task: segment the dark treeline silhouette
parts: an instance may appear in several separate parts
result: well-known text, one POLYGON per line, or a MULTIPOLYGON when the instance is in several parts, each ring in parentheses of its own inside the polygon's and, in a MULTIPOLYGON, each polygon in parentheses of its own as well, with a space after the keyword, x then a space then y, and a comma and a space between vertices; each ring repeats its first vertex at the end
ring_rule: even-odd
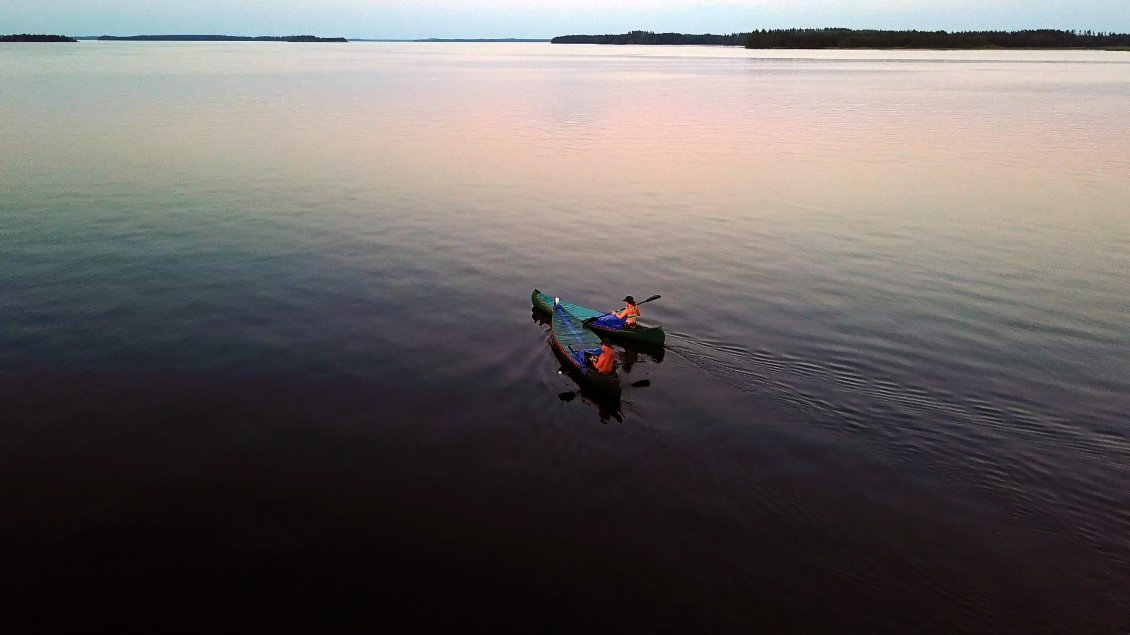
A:
POLYGON ((322 38, 310 35, 276 36, 241 36, 219 35, 150 35, 116 36, 104 35, 98 37, 97 40, 116 41, 274 41, 297 42, 348 42, 344 37, 330 38, 322 38))
POLYGON ((664 33, 656 33, 648 31, 633 31, 624 34, 588 35, 571 35, 555 37, 550 41, 555 44, 618 44, 683 45, 719 45, 740 46, 745 44, 748 33, 736 33, 728 35, 664 33))
POLYGON ((346 42, 348 41, 345 37, 325 38, 308 35, 300 35, 298 36, 291 36, 283 38, 286 42, 346 42))
POLYGON ((0 42, 77 42, 77 40, 67 36, 59 35, 37 34, 15 34, 11 35, 0 35, 0 42))
POLYGON ((965 32, 857 30, 838 28, 821 29, 791 29, 763 30, 725 35, 701 34, 657 33, 646 31, 634 31, 622 34, 558 36, 552 39, 552 43, 679 45, 701 45, 744 46, 748 48, 778 48, 801 49, 838 48, 976 49, 995 48, 1117 48, 1130 47, 1130 35, 1090 31, 1030 30, 1009 32, 1001 31, 969 31, 965 32))
POLYGON ((838 29, 788 29, 755 31, 748 34, 745 43, 746 48, 778 48, 801 49, 836 48, 904 48, 913 49, 932 48, 980 49, 989 48, 1098 48, 1130 46, 1130 35, 1124 34, 1066 31, 1059 30, 987 31, 948 32, 944 31, 894 31, 838 29))

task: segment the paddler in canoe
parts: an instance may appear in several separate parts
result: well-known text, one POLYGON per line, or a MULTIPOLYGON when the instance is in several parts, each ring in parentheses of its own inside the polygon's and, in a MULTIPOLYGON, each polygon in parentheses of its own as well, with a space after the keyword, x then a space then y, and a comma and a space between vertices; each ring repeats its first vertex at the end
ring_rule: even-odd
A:
POLYGON ((601 352, 599 356, 591 354, 585 354, 586 364, 592 367, 598 372, 602 374, 610 374, 613 372, 615 363, 615 353, 610 341, 606 338, 601 338, 601 352))
POLYGON ((632 295, 626 295, 623 301, 625 305, 623 309, 619 311, 614 311, 604 315, 592 319, 591 323, 603 328, 616 330, 627 329, 634 329, 638 328, 636 322, 641 314, 636 302, 632 295))
POLYGON ((641 315, 637 304, 632 295, 627 295, 623 300, 625 307, 621 311, 612 313, 619 319, 625 320, 624 328, 632 329, 636 328, 636 321, 641 315))

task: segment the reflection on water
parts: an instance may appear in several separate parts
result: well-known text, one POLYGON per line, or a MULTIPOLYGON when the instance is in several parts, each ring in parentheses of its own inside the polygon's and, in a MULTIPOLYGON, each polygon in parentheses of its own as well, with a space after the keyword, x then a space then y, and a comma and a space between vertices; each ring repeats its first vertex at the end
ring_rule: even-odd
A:
POLYGON ((641 354, 643 363, 653 362, 657 364, 662 363, 665 353, 665 348, 662 346, 652 346, 641 344, 633 344, 624 342, 619 345, 624 349, 620 352, 619 358, 625 371, 631 373, 633 367, 636 363, 641 361, 641 354))
POLYGON ((201 606, 307 607, 357 626, 394 581, 393 611, 415 627, 440 595, 479 623, 498 621, 498 598, 569 627, 632 631, 1114 632, 1125 624, 1123 589, 1130 587, 1130 213, 1129 59, 1120 51, 751 51, 715 48, 384 44, 83 43, 67 47, 10 46, 0 56, 0 507, 0 591, 37 618, 63 620, 54 604, 78 596, 115 608, 128 596, 163 617, 187 615, 170 597, 191 598, 201 629, 236 630, 201 606), (527 291, 540 284, 570 298, 618 298, 627 290, 664 295, 643 312, 666 328, 667 348, 618 347, 625 392, 616 405, 589 398, 546 352, 546 331, 526 323, 527 291))
MULTIPOLYGON (((620 401, 609 397, 598 392, 586 389, 583 383, 578 383, 578 390, 562 392, 557 396, 562 402, 569 403, 578 397, 582 403, 597 408, 600 423, 607 423, 611 419, 622 423, 624 419, 620 407, 620 401)), ((572 372, 568 369, 562 368, 558 371, 563 373, 572 372)))
POLYGON ((552 316, 544 311, 539 310, 539 309, 535 307, 531 309, 531 319, 536 323, 547 328, 551 328, 552 324, 552 316))

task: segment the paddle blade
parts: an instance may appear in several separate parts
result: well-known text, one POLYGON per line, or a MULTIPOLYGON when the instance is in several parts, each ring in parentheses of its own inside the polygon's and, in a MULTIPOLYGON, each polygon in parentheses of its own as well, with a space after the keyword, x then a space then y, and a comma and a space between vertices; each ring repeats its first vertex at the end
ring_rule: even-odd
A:
POLYGON ((651 296, 644 300, 637 304, 641 304, 653 301, 661 298, 662 296, 658 294, 651 296))

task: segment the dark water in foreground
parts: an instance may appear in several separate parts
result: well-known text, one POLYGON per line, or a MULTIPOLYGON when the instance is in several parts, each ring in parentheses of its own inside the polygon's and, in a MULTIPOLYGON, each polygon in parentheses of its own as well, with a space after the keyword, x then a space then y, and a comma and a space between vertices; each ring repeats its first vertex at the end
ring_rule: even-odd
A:
POLYGON ((146 631, 458 625, 632 631, 1122 632, 1130 622, 1130 211, 1130 60, 1124 54, 1087 52, 758 53, 725 49, 353 44, 334 48, 247 44, 83 43, 66 49, 31 45, 0 49, 0 588, 2 624, 146 631), (623 294, 664 296, 643 310, 669 332, 666 351, 624 351, 630 381, 618 405, 592 400, 561 374, 528 298, 532 287, 609 310, 623 294))

